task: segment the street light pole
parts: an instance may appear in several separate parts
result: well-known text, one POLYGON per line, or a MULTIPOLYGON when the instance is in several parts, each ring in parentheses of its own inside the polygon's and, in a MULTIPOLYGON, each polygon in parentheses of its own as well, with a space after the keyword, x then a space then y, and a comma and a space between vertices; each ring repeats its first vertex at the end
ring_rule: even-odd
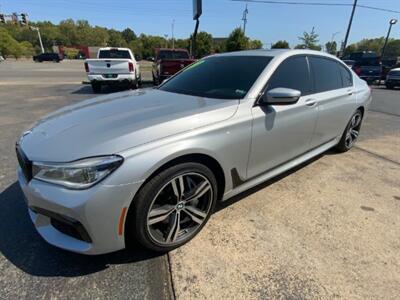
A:
POLYGON ((385 58, 384 57, 385 52, 388 41, 390 34, 392 26, 396 24, 397 23, 397 19, 391 19, 389 23, 389 27, 387 35, 385 41, 384 45, 382 49, 381 55, 381 59, 385 58))
POLYGON ((344 55, 345 49, 346 49, 349 35, 352 24, 353 19, 355 11, 357 4, 357 0, 354 0, 354 2, 351 15, 348 26, 346 33, 345 39, 343 44, 342 47, 342 56, 344 55))
POLYGON ((30 29, 36 31, 37 31, 39 40, 42 53, 46 52, 44 50, 44 49, 41 37, 40 31, 38 27, 30 26, 30 29))

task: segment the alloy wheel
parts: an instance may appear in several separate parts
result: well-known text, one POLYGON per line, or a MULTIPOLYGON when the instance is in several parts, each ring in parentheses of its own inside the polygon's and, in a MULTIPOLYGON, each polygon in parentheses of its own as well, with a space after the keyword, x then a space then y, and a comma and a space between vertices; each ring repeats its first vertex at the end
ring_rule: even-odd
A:
POLYGON ((171 245, 191 238, 198 230, 206 220, 210 212, 213 200, 213 189, 209 180, 204 176, 198 173, 192 172, 178 175, 177 175, 161 188, 154 198, 148 211, 147 218, 147 229, 150 236, 155 242, 164 245, 171 245))
POLYGON ((359 111, 353 115, 353 116, 348 127, 346 134, 345 144, 348 149, 351 148, 357 139, 359 135, 359 131, 361 126, 362 115, 359 111))

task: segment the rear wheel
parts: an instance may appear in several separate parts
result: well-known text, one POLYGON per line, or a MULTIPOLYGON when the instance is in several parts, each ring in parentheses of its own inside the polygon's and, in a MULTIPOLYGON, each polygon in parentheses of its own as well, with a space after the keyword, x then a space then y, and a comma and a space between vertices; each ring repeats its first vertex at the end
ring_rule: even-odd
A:
POLYGON ((142 245, 151 250, 165 252, 183 245, 195 236, 207 222, 215 206, 217 195, 217 185, 215 177, 211 170, 202 164, 194 163, 183 163, 172 167, 162 172, 151 179, 139 192, 134 200, 134 205, 131 209, 129 215, 127 232, 133 233, 137 239, 142 245))
POLYGON ((92 82, 91 85, 92 89, 94 93, 100 93, 101 91, 101 84, 100 84, 96 82, 92 82))
POLYGON ((386 88, 388 89, 392 89, 395 87, 391 84, 386 84, 386 88))
POLYGON ((363 114, 359 108, 353 115, 344 132, 342 136, 340 141, 336 147, 336 149, 340 152, 345 152, 351 149, 358 138, 361 126, 363 114))
POLYGON ((138 87, 138 80, 136 79, 134 80, 130 83, 130 88, 133 89, 137 89, 138 87))

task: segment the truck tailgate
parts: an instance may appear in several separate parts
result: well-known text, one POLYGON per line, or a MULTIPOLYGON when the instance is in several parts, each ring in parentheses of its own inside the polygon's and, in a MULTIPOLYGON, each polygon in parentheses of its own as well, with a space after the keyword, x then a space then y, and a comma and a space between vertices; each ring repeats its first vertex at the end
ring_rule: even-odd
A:
POLYGON ((167 59, 169 60, 164 59, 166 60, 161 60, 160 64, 162 69, 162 73, 167 73, 168 71, 168 74, 172 75, 176 73, 188 65, 194 62, 194 60, 190 59, 167 59))
POLYGON ((130 73, 129 70, 129 60, 127 59, 90 59, 85 61, 88 63, 89 69, 89 73, 94 74, 119 74, 130 73))

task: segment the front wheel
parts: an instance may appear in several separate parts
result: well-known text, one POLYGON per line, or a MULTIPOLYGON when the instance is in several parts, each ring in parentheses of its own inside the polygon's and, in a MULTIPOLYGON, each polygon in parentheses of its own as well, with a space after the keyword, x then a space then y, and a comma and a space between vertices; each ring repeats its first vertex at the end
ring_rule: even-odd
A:
POLYGON ((361 126, 363 115, 360 109, 358 109, 353 115, 348 124, 336 148, 339 152, 345 152, 349 150, 353 147, 355 143, 358 138, 361 126))
POLYGON ((154 251, 165 252, 176 248, 184 244, 193 238, 202 228, 208 220, 215 206, 217 195, 217 185, 215 177, 211 170, 202 164, 194 163, 183 163, 165 170, 148 181, 135 198, 128 217, 127 228, 126 232, 133 234, 140 243, 147 248, 154 251))

